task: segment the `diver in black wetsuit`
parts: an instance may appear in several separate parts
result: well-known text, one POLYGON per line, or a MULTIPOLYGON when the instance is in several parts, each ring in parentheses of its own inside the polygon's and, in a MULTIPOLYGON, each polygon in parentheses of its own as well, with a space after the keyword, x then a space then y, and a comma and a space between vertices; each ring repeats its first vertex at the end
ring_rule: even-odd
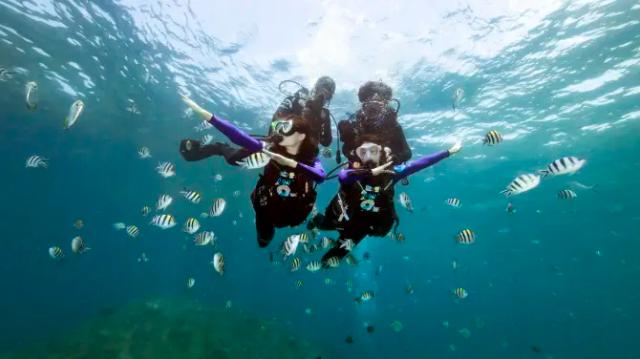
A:
POLYGON ((367 236, 386 236, 398 220, 394 202, 394 187, 397 182, 416 172, 433 165, 455 153, 461 149, 461 145, 457 144, 447 150, 437 152, 420 158, 407 164, 393 166, 394 161, 390 148, 383 146, 380 136, 372 135, 361 135, 353 142, 356 147, 354 152, 357 159, 349 163, 349 168, 341 170, 338 176, 340 181, 340 189, 327 207, 324 214, 318 214, 307 223, 308 229, 337 230, 340 236, 337 244, 323 256, 322 261, 326 267, 330 258, 335 257, 340 259, 347 255, 350 249, 367 236))
POLYGON ((340 121, 338 125, 339 134, 343 144, 342 151, 349 161, 358 161, 355 153, 357 136, 376 135, 380 140, 382 145, 389 148, 393 156, 393 164, 400 164, 409 160, 412 154, 402 129, 397 120, 399 105, 399 101, 394 99, 391 87, 380 81, 369 81, 359 88, 358 97, 362 107, 349 119, 340 121), (392 101, 398 104, 396 108, 391 107, 392 101))
MULTIPOLYGON (((331 124, 331 115, 329 110, 324 107, 331 99, 335 91, 335 83, 329 76, 323 76, 318 79, 311 92, 302 86, 298 91, 284 99, 275 112, 270 122, 268 135, 272 135, 273 129, 272 125, 277 119, 292 115, 303 116, 311 126, 311 133, 320 145, 327 147, 332 143, 331 124)), ((248 156, 250 152, 243 148, 237 148, 222 142, 204 145, 198 140, 190 139, 181 140, 180 153, 186 161, 198 161, 216 155, 222 155, 228 163, 235 166, 237 162, 248 156)))

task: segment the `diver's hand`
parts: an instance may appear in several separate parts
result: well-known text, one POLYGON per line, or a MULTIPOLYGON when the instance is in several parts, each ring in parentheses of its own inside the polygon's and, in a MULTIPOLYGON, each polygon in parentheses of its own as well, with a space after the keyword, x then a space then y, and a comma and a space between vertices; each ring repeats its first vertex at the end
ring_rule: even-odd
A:
POLYGON ((371 170, 371 174, 374 176, 376 176, 383 173, 393 173, 393 171, 390 171, 386 170, 387 168, 393 164, 392 160, 388 162, 371 170))
POLYGON ((264 149, 261 151, 266 154, 273 160, 277 163, 281 165, 293 168, 297 167, 297 161, 279 154, 264 149))
POLYGON ((181 97, 184 103, 196 113, 205 121, 209 121, 212 118, 213 114, 199 106, 199 105, 185 95, 181 95, 181 97))
POLYGON ((462 144, 459 140, 459 142, 455 143, 452 147, 448 149, 449 155, 453 155, 459 152, 462 148, 462 144))

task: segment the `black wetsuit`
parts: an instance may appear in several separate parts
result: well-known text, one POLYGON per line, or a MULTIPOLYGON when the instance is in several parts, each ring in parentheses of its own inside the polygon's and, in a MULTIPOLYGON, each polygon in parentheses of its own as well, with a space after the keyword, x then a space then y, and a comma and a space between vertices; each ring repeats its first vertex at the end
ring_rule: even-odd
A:
POLYGON ((357 159, 354 152, 356 148, 356 139, 358 135, 374 134, 381 138, 385 147, 390 147, 393 157, 394 164, 400 164, 406 162, 411 158, 412 154, 411 150, 406 140, 402 127, 398 124, 397 117, 397 113, 391 109, 387 109, 384 114, 377 121, 366 119, 361 109, 349 120, 343 120, 338 123, 338 129, 343 142, 342 151, 345 156, 351 161, 356 161, 357 159))
MULTIPOLYGON (((281 103, 273 115, 272 120, 289 115, 307 116, 307 118, 311 118, 312 133, 317 134, 318 143, 326 147, 330 145, 332 141, 330 113, 329 110, 323 107, 324 103, 318 99, 308 99, 308 91, 305 89, 301 89, 294 94, 285 98, 281 103)), ((221 142, 204 145, 198 140, 192 139, 186 139, 181 141, 180 146, 180 153, 186 161, 198 161, 216 155, 223 156, 228 164, 236 166, 238 161, 248 156, 250 152, 243 148, 237 148, 221 142)), ((268 132, 270 136, 272 130, 270 124, 268 132)))

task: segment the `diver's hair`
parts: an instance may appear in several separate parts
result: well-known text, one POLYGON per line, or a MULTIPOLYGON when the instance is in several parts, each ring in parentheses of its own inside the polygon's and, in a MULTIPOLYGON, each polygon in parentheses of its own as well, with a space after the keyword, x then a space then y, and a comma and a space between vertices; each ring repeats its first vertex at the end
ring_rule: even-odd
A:
POLYGON ((391 87, 381 81, 369 81, 362 85, 359 89, 358 94, 359 102, 363 103, 369 100, 375 94, 377 94, 389 102, 392 98, 393 94, 391 87))
MULTIPOLYGON (((302 116, 291 114, 284 117, 284 118, 293 120, 293 124, 296 131, 305 134, 305 138, 300 146, 298 154, 295 156, 295 160, 308 164, 312 164, 317 157, 319 152, 318 145, 318 141, 314 135, 309 120, 302 116)), ((274 152, 288 156, 290 156, 284 147, 274 143, 272 147, 274 152)))
POLYGON ((334 81, 331 77, 327 76, 321 76, 316 82, 314 86, 315 89, 321 88, 325 88, 330 91, 329 92, 329 97, 327 100, 331 99, 335 91, 336 86, 334 81))

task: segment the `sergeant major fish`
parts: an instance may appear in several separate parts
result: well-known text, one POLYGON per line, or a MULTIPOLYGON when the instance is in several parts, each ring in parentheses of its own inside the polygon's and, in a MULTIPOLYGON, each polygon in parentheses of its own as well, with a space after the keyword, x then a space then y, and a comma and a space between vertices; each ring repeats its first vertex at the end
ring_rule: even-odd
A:
POLYGON ((64 121, 63 128, 66 130, 73 126, 77 121, 84 110, 85 106, 84 102, 81 100, 77 100, 72 103, 69 112, 64 121))
POLYGON ((558 198, 561 199, 567 199, 569 200, 577 198, 577 194, 573 190, 567 189, 565 189, 558 192, 558 198))
POLYGON ((569 175, 575 174, 578 171, 586 164, 586 160, 582 159, 577 159, 579 158, 571 156, 569 157, 564 157, 560 159, 554 161, 548 165, 546 169, 538 171, 543 177, 551 176, 564 175, 568 174, 569 175))
POLYGON ((214 200, 212 207, 210 208, 209 215, 212 217, 217 217, 221 215, 226 207, 226 201, 222 198, 217 198, 219 199, 214 200))
POLYGON ((490 130, 485 136, 483 140, 483 144, 488 145, 495 145, 501 142, 502 142, 503 138, 501 134, 497 131, 493 130, 490 130))
POLYGON ((263 167, 267 165, 270 160, 269 156, 262 152, 256 152, 236 162, 236 164, 244 168, 249 169, 258 169, 263 167))
POLYGON ((195 204, 199 204, 202 198, 202 195, 198 192, 190 190, 187 190, 186 188, 181 191, 180 190, 180 194, 184 196, 186 199, 195 204))
POLYGON ((47 168, 48 166, 47 159, 43 158, 38 155, 31 155, 26 161, 25 167, 28 168, 40 168, 38 167, 47 168))
POLYGON ((224 262, 224 258, 221 252, 217 252, 216 254, 215 252, 212 262, 214 268, 221 276, 224 275, 224 267, 225 263, 224 262))
POLYGON ((540 176, 533 174, 524 174, 517 177, 508 185, 506 189, 500 192, 507 197, 520 194, 531 190, 537 187, 540 183, 540 176))
POLYGON ((52 259, 61 260, 63 257, 64 259, 64 254, 61 248, 57 246, 56 246, 48 248, 48 252, 49 254, 52 259))
POLYGON ((399 196, 399 200, 401 205, 411 213, 413 213, 413 208, 412 203, 407 193, 405 192, 401 192, 399 196))
POLYGON ((76 253, 80 254, 85 252, 86 251, 90 250, 90 248, 86 247, 86 245, 84 241, 80 236, 77 236, 72 239, 71 244, 71 248, 74 253, 76 253))
POLYGON ((215 236, 214 232, 210 231, 204 231, 199 233, 194 237, 194 241, 195 245, 200 246, 204 246, 208 244, 215 245, 215 236))
POLYGON ((25 101, 26 105, 29 110, 33 110, 37 109, 39 100, 39 94, 37 82, 31 81, 26 83, 25 88, 25 101))
POLYGON ((283 243, 282 248, 282 253, 284 254, 285 258, 289 256, 294 255, 300 242, 300 236, 301 235, 297 234, 296 235, 292 235, 287 238, 283 243))
POLYGON ((198 220, 196 218, 190 217, 189 217, 186 221, 183 228, 183 231, 189 234, 193 234, 197 232, 200 228, 200 224, 198 220))
POLYGON ((164 230, 167 229, 174 227, 177 223, 175 219, 172 215, 168 214, 161 214, 163 215, 158 215, 154 216, 152 220, 151 219, 150 224, 154 225, 164 230))
POLYGON ((144 146, 140 148, 139 147, 138 152, 139 158, 141 159, 152 158, 151 153, 148 147, 144 146))
POLYGON ((156 168, 157 172, 164 178, 168 178, 176 175, 175 167, 172 163, 168 162, 160 162, 156 168))
POLYGON ((156 210, 161 211, 159 210, 164 210, 169 207, 172 203, 173 199, 170 195, 164 194, 158 198, 156 205, 156 210))

